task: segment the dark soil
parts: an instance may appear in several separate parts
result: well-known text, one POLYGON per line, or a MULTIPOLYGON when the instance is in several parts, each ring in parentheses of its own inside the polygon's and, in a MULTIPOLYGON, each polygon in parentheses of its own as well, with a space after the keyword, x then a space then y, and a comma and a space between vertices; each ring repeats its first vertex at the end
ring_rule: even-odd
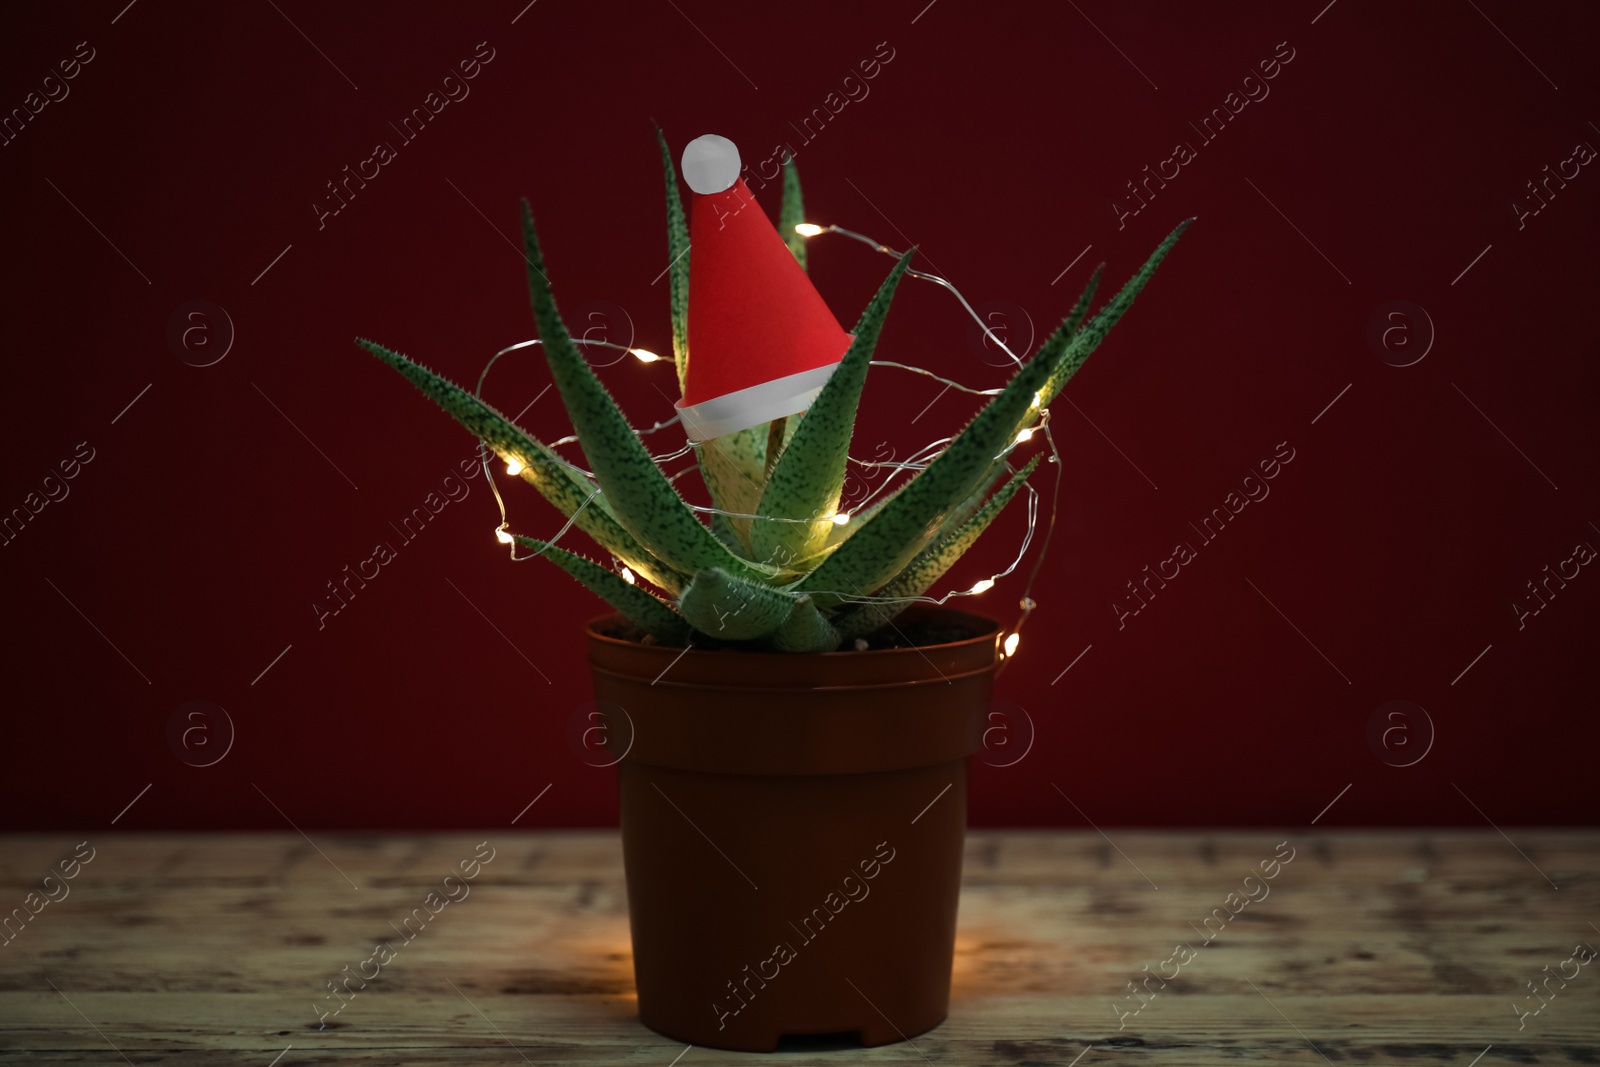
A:
MULTIPOLYGON (((863 651, 930 646, 970 639, 984 633, 984 624, 959 615, 945 615, 908 610, 884 627, 863 637, 867 647, 859 650, 854 640, 845 640, 838 652, 863 651)), ((621 617, 614 617, 596 628, 604 636, 635 643, 656 644, 639 627, 621 617)), ((692 640, 695 648, 706 650, 769 651, 756 641, 723 641, 697 632, 692 640)))

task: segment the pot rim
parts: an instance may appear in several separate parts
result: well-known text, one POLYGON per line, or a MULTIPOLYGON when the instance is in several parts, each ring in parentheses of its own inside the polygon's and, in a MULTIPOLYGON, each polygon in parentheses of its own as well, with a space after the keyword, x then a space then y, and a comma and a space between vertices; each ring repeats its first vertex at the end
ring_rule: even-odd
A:
POLYGON ((646 645, 600 633, 597 627, 626 617, 617 612, 591 618, 584 626, 585 635, 590 641, 621 648, 642 650, 645 654, 661 654, 709 656, 735 656, 741 659, 758 661, 763 658, 788 662, 809 658, 824 660, 878 658, 966 647, 982 641, 996 639, 1002 627, 999 621, 988 616, 939 605, 914 604, 902 614, 925 615, 967 619, 982 625, 982 631, 971 637, 932 644, 861 650, 837 650, 829 652, 787 652, 746 650, 737 648, 698 648, 691 646, 646 645))
MULTIPOLYGON (((918 686, 947 684, 952 681, 988 674, 993 667, 976 667, 962 671, 941 671, 937 677, 897 679, 885 682, 855 682, 804 687, 805 691, 818 693, 868 691, 874 690, 895 691, 918 686)), ((727 693, 771 694, 777 687, 772 686, 716 684, 715 689, 727 693)), ((706 682, 685 682, 661 679, 651 683, 653 688, 664 689, 703 690, 709 687, 706 682)), ((591 673, 623 680, 632 680, 634 676, 622 671, 608 669, 591 664, 591 673)), ((897 649, 877 651, 909 651, 897 649)))
POLYGON ((962 760, 976 750, 977 724, 988 702, 999 651, 999 622, 946 608, 924 614, 976 634, 933 645, 828 653, 787 653, 649 645, 597 633, 597 627, 612 625, 615 615, 591 621, 587 630, 597 710, 618 711, 619 736, 605 742, 624 747, 621 762, 688 772, 773 777, 893 772, 962 760))

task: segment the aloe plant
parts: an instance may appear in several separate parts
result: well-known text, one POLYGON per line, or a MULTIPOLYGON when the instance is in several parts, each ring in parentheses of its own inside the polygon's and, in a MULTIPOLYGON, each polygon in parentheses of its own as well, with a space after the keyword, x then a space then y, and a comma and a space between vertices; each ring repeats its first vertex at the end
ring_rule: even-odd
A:
MULTIPOLYGON (((972 545, 1023 485, 1038 457, 1015 469, 1008 460, 1022 429, 1034 421, 1127 310, 1189 223, 1179 225, 1114 297, 1092 317, 1087 314, 1101 273, 1097 269, 1068 317, 936 457, 890 495, 849 517, 836 514, 847 473, 848 449, 868 368, 892 299, 914 252, 902 256, 859 318, 847 353, 806 412, 697 445, 699 469, 714 505, 709 525, 677 492, 574 343, 556 307, 531 213, 523 202, 522 225, 532 306, 544 354, 590 468, 575 467, 472 393, 408 357, 362 338, 356 343, 401 373, 497 454, 521 466, 520 475, 626 570, 621 574, 564 547, 518 534, 513 540, 558 565, 657 642, 682 647, 701 635, 765 650, 824 652, 890 624, 901 609, 926 593, 972 545)), ((671 155, 658 131, 667 189, 671 332, 680 385, 687 367, 688 230, 671 155)), ((799 175, 787 160, 780 217, 788 245, 804 268, 804 247, 792 228, 803 216, 799 175)))

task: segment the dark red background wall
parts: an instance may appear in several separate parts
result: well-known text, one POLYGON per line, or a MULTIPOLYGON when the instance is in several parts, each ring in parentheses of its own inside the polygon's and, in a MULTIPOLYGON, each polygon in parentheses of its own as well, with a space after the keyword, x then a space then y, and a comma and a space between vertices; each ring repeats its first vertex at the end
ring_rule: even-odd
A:
MULTIPOLYGON (((1600 568, 1588 564, 1518 625, 1525 584, 1599 539, 1594 317, 1600 176, 1575 145, 1600 146, 1593 51, 1600 16, 1587 4, 1299 2, 1196 6, 827 3, 778 9, 719 0, 607 5, 502 0, 465 9, 277 2, 206 6, 115 0, 63 9, 34 5, 0 15, 0 106, 63 91, 0 148, 6 274, 3 509, 58 495, 0 548, 7 604, 3 816, 7 828, 391 827, 603 825, 614 819, 612 772, 589 768, 567 747, 566 725, 589 695, 580 626, 600 605, 544 563, 513 566, 491 536, 499 514, 480 476, 408 545, 389 530, 472 452, 472 440, 350 341, 371 335, 469 382, 496 348, 533 336, 514 228, 519 195, 536 207, 558 296, 569 313, 600 309, 639 346, 668 351, 663 211, 652 118, 674 143, 718 131, 758 160, 782 139, 796 147, 811 215, 921 252, 1021 343, 1062 316, 1096 261, 1119 284, 1180 218, 1199 218, 1140 302, 1052 411, 1065 466, 1062 512, 1019 655, 999 683, 1018 740, 1033 723, 1034 747, 1012 767, 975 766, 973 822, 1040 825, 1567 824, 1593 821, 1594 680, 1600 568), (1284 441, 1294 460, 1140 612, 1121 621, 1111 604, 1284 441), (476 51, 493 57, 411 144, 389 128, 476 51), (383 539, 399 556, 320 628, 312 603, 383 539), (314 203, 382 139, 397 157, 321 225, 314 203), (893 56, 809 142, 796 125, 874 53, 893 56), (1135 215, 1113 207, 1182 140, 1196 156, 1135 215), (168 726, 192 699, 224 708, 233 733, 214 711, 185 745, 168 726), (1210 143, 1191 126, 1246 88, 1256 95, 1210 143), (193 300, 209 302, 186 349, 169 326, 193 300), (43 82, 83 41, 91 57, 69 82, 43 82), (1525 185, 1570 161, 1541 208, 1525 185), (1243 80, 1274 55, 1293 55, 1265 82, 1243 80), (94 458, 46 484, 78 447, 94 458)), ((879 352, 983 387, 1004 380, 947 295, 920 282, 903 287, 879 352)), ((958 427, 972 409, 950 393, 912 425, 937 385, 875 370, 856 454, 909 449, 958 427)), ((843 321, 853 321, 890 261, 836 237, 812 242, 812 277, 843 321)), ((667 415, 672 369, 627 361, 601 372, 638 421, 667 415)), ((549 384, 536 358, 499 367, 486 395, 515 412, 549 384)), ((1022 533, 1019 509, 947 583, 962 588, 1005 563, 1022 533)), ((559 521, 524 485, 502 478, 516 528, 549 534, 559 521)), ((523 421, 547 440, 568 430, 553 391, 523 421)), ((975 602, 1010 623, 1023 585, 1011 578, 975 602)))

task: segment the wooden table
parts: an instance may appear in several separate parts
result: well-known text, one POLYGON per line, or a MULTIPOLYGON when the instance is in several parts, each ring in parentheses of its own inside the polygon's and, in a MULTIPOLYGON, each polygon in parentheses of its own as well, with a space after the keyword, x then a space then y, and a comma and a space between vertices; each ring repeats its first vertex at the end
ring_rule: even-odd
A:
POLYGON ((614 833, 507 833, 363 836, 102 834, 0 837, 0 902, 32 916, 0 951, 0 1063, 321 1064, 560 1064, 867 1063, 979 1065, 1337 1063, 1424 1065, 1600 1063, 1600 967, 1569 961, 1580 942, 1600 948, 1600 834, 1571 832, 1223 833, 1112 832, 1109 839, 1093 832, 975 832, 969 835, 950 1020, 914 1042, 868 1050, 802 1049, 770 1057, 683 1048, 636 1023, 619 841, 614 833), (317 1011, 331 979, 353 968, 460 862, 484 839, 495 852, 463 898, 447 905, 321 1030, 317 1011), (49 889, 59 900, 26 896, 86 835, 94 857, 49 889), (1263 861, 1292 848, 1293 858, 1270 883, 1243 881, 1263 861), (1539 1007, 1524 984, 1556 973, 1540 1013, 1519 1019, 1515 1006, 1539 1007), (1136 1000, 1126 983, 1177 970, 1151 997, 1136 1000), (1186 941, 1193 958, 1173 957, 1186 941))

